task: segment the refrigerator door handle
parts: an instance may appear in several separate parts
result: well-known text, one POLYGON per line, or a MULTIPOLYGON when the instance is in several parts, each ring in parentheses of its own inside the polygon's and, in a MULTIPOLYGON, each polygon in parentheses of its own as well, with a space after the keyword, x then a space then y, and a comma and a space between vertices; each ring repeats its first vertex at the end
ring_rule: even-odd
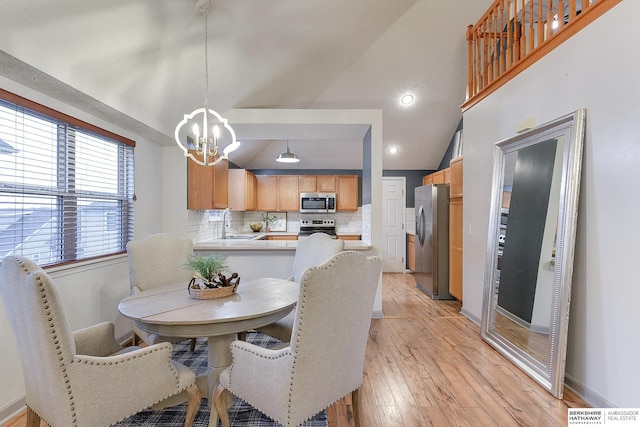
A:
POLYGON ((424 246, 425 236, 425 217, 424 210, 422 205, 420 205, 418 212, 418 214, 416 220, 416 229, 419 242, 420 246, 424 246))

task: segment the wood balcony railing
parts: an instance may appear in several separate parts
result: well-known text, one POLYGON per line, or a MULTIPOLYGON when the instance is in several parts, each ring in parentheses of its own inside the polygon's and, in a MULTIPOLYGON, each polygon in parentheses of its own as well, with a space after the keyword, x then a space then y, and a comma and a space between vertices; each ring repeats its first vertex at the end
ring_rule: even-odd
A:
POLYGON ((467 31, 468 49, 468 76, 467 99, 462 106, 464 110, 474 105, 593 21, 622 0, 496 0, 475 25, 469 26, 467 31))

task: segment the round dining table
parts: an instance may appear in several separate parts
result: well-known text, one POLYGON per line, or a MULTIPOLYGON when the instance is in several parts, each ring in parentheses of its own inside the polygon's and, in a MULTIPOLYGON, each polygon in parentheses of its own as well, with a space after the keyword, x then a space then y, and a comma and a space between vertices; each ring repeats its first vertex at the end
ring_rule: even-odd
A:
MULTIPOLYGON (((238 333, 267 325, 287 315, 295 306, 298 298, 299 286, 296 282, 284 279, 270 278, 258 278, 239 285, 236 293, 224 298, 206 300, 194 299, 189 295, 186 283, 181 283, 156 287, 124 298, 117 307, 120 313, 134 322, 136 326, 147 332, 165 336, 191 338, 196 337, 206 337, 208 345, 208 365, 206 385, 203 395, 207 396, 210 409, 209 426, 217 426, 218 416, 212 403, 212 396, 217 386, 220 372, 230 365, 232 360, 230 345, 237 337, 238 333)), ((203 381, 198 381, 199 386, 204 388, 203 381)))

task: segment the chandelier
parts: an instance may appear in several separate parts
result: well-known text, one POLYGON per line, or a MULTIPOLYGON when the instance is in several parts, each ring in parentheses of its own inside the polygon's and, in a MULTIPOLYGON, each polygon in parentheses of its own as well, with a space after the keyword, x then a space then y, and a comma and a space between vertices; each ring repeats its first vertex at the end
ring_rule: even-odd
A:
POLYGON ((194 162, 203 166, 212 166, 228 158, 228 154, 238 148, 240 144, 236 139, 235 133, 228 121, 215 111, 208 107, 208 82, 209 78, 208 71, 208 16, 210 8, 210 0, 197 0, 194 7, 196 14, 204 17, 205 39, 204 43, 205 59, 205 80, 204 107, 195 110, 188 114, 184 114, 183 120, 179 122, 175 129, 175 141, 183 151, 185 157, 191 158, 194 162))

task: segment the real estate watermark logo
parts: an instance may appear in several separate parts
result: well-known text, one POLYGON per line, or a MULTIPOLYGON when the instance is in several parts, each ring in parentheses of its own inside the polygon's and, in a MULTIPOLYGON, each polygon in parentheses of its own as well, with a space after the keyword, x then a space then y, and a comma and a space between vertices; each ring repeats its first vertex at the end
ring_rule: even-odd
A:
POLYGON ((640 409, 636 408, 568 408, 568 426, 591 426, 595 425, 624 426, 640 426, 640 409))

